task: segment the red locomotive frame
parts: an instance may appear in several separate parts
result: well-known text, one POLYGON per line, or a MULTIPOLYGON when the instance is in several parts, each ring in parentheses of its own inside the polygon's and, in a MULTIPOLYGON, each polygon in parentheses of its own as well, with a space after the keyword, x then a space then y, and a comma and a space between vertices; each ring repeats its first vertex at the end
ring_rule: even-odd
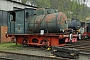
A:
MULTIPOLYGON (((69 39, 70 35, 68 34, 46 34, 42 35, 38 34, 10 34, 7 36, 12 37, 12 40, 16 39, 16 44, 18 44, 18 43, 24 46, 33 45, 44 47, 58 46, 63 46, 68 42, 70 42, 70 37, 69 39)), ((77 34, 74 34, 72 35, 73 37, 71 41, 72 42, 76 42, 77 40, 77 34)))

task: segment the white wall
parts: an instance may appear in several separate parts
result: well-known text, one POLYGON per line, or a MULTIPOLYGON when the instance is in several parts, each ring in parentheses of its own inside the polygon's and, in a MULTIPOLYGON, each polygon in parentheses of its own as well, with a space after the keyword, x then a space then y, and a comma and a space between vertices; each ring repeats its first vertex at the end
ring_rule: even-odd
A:
POLYGON ((13 10, 13 7, 22 8, 22 9, 27 8, 33 8, 31 7, 20 4, 8 1, 4 0, 0 0, 0 10, 4 10, 9 11, 13 10))

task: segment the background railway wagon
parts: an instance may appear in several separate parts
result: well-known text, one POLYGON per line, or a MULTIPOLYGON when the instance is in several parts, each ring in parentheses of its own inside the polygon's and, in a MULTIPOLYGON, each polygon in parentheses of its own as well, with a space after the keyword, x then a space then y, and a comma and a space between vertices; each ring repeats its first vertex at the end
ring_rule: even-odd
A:
POLYGON ((88 22, 87 25, 87 35, 90 39, 90 22, 88 22))
POLYGON ((82 38, 83 39, 87 38, 87 23, 85 22, 81 22, 81 28, 82 32, 81 30, 82 38))
POLYGON ((10 38, 6 38, 5 35, 7 31, 8 26, 7 28, 8 15, 8 12, 4 11, 5 10, 0 10, 0 43, 6 42, 10 42, 12 40, 10 38))

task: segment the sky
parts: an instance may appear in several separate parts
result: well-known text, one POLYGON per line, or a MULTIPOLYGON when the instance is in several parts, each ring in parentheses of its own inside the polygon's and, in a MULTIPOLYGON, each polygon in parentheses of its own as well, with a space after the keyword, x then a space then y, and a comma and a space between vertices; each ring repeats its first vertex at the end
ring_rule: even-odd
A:
POLYGON ((89 8, 90 6, 90 0, 88 0, 87 5, 89 8))

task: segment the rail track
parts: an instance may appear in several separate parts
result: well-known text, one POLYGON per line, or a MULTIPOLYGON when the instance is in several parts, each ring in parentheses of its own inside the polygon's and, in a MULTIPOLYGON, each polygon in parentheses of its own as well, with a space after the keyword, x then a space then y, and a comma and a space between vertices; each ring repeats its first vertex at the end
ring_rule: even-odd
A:
POLYGON ((62 47, 53 47, 52 52, 54 55, 67 58, 67 57, 73 60, 90 60, 90 40, 80 40, 75 43, 69 43, 62 47), (73 57, 72 55, 73 53, 73 57), (60 54, 61 53, 63 54, 60 54))
MULTIPOLYGON (((32 54, 23 53, 19 52, 15 53, 17 52, 12 52, 0 51, 0 60, 71 60, 67 58, 56 57, 52 57, 48 56, 49 57, 45 56, 40 56, 32 54)), ((77 49, 75 50, 79 51, 79 55, 80 55, 78 60, 89 60, 90 58, 89 59, 90 53, 90 41, 88 40, 81 40, 75 43, 66 44, 64 47, 68 49, 68 48, 71 49, 69 48, 73 49, 77 49)))
POLYGON ((70 48, 72 48, 77 50, 79 53, 78 52, 79 56, 79 59, 76 60, 90 60, 90 40, 88 39, 86 40, 81 40, 75 43, 69 44, 65 44, 67 45, 63 47, 70 48))
POLYGON ((56 57, 51 57, 39 56, 35 55, 25 54, 20 53, 10 52, 0 51, 0 60, 69 60, 67 59, 56 57))
POLYGON ((75 43, 69 44, 65 44, 67 45, 63 47, 69 48, 73 48, 79 50, 77 51, 89 52, 90 52, 90 40, 81 40, 75 43))

